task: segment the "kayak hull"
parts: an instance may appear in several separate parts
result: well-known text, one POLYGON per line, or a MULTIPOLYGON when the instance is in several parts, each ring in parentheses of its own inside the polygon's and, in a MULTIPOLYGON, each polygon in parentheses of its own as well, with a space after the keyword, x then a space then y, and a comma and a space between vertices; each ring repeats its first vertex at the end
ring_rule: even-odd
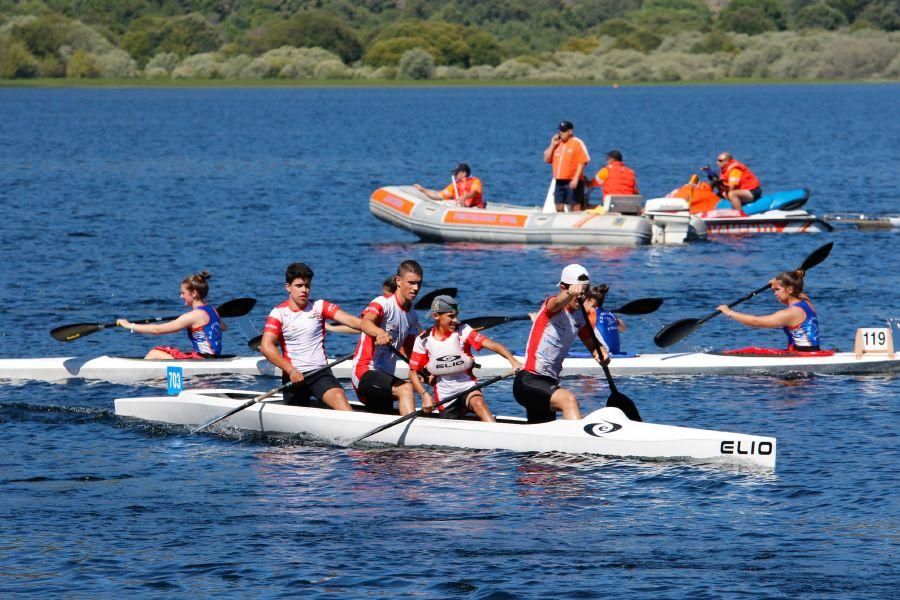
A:
MULTIPOLYGON (((689 352, 683 353, 649 354, 613 358, 610 364, 611 374, 619 376, 718 375, 784 375, 809 373, 862 375, 900 372, 900 357, 890 358, 886 355, 863 354, 858 360, 853 352, 836 353, 830 356, 729 356, 712 353, 689 352)), ((280 376, 280 371, 262 357, 238 357, 222 359, 188 360, 155 360, 102 356, 93 358, 63 357, 0 360, 0 380, 60 382, 79 379, 127 383, 166 379, 167 367, 180 367, 186 377, 227 375, 280 376)), ((591 358, 570 357, 564 361, 562 376, 602 376, 602 368, 591 358)), ((477 355, 475 374, 480 377, 501 375, 509 370, 508 361, 495 354, 477 355)), ((347 361, 333 368, 334 375, 341 379, 350 379, 351 362, 347 361)), ((399 364, 396 375, 404 379, 408 372, 405 365, 399 364)))
MULTIPOLYGON (((774 469, 777 451, 776 438, 629 421, 619 409, 607 407, 594 411, 581 420, 558 420, 550 423, 528 424, 519 417, 498 417, 498 423, 486 423, 475 420, 452 420, 429 417, 412 419, 367 438, 366 442, 406 446, 431 446, 483 450, 506 450, 524 452, 558 452, 658 460, 669 459, 741 464, 766 469, 774 469)), ((276 402, 261 402, 237 413, 215 426, 270 433, 308 435, 330 443, 344 443, 394 419, 396 415, 381 415, 357 411, 339 411, 286 405, 276 402)), ((199 425, 223 414, 262 392, 226 390, 192 390, 183 392, 177 397, 120 398, 115 400, 115 411, 118 416, 184 426, 199 425)))

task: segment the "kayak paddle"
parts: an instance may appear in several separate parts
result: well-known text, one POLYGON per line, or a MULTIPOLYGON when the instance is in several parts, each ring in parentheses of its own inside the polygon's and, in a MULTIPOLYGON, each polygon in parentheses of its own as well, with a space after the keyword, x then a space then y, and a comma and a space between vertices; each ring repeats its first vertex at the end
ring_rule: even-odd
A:
MULTIPOLYGON (((656 333, 654 340, 657 346, 665 348, 674 344, 686 337, 703 323, 721 313, 717 310, 698 319, 692 318, 687 318, 676 321, 665 326, 656 333)), ((810 253, 797 269, 805 272, 824 261, 830 253, 834 242, 829 242, 810 253)), ((729 309, 771 288, 772 284, 767 284, 749 293, 728 305, 729 309)))
MULTIPOLYGON (((259 396, 253 398, 233 409, 221 416, 215 418, 191 430, 190 433, 194 434, 215 424, 255 404, 280 392, 294 384, 290 381, 280 386, 272 389, 259 396)), ((354 354, 348 354, 337 359, 323 366, 305 373, 303 377, 310 377, 352 358, 354 354)))
MULTIPOLYGON (((631 301, 616 309, 611 310, 610 312, 628 315, 640 315, 649 314, 656 311, 663 303, 663 298, 652 297, 631 301)), ((477 331, 479 331, 512 321, 518 321, 527 320, 531 317, 527 314, 523 315, 507 316, 489 316, 475 317, 461 322, 468 325, 477 331)))
MULTIPOLYGON (((638 410, 633 401, 624 394, 618 390, 613 380, 607 364, 600 362, 601 366, 603 370, 610 389, 610 394, 607 401, 607 407, 614 407, 620 409, 630 421, 642 421, 638 410)), ((594 344, 594 348, 601 357, 601 344, 596 335, 594 328, 590 327, 590 323, 587 312, 583 304, 580 305, 581 312, 590 331, 591 338, 594 344)))
MULTIPOLYGON (((388 423, 379 426, 351 440, 344 445, 345 447, 350 446, 362 440, 401 423, 425 414, 424 409, 420 408, 388 423)), ((436 403, 433 407, 447 406, 459 399, 464 398, 469 394, 510 376, 514 374, 514 370, 505 374, 488 379, 436 403)))
MULTIPOLYGON (((80 323, 60 326, 51 330, 50 335, 55 339, 61 342, 70 342, 104 329, 117 327, 117 323, 80 323)), ((222 303, 216 310, 221 318, 234 318, 243 316, 249 313, 255 305, 257 299, 251 298, 239 298, 222 303)), ((136 324, 146 324, 173 320, 179 317, 161 317, 132 321, 136 324)))

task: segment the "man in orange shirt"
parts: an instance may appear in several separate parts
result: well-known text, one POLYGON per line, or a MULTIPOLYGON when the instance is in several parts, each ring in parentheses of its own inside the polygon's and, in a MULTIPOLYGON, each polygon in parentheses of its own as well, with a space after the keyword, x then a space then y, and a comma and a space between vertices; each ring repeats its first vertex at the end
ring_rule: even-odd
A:
POLYGON ((566 204, 570 206, 570 210, 576 211, 584 209, 585 200, 583 174, 590 157, 587 148, 582 140, 574 136, 574 125, 568 121, 564 121, 559 124, 558 133, 553 136, 549 145, 544 151, 543 157, 545 162, 552 165, 553 175, 555 182, 555 203, 557 212, 564 212, 566 204))
POLYGON ((417 190, 434 200, 455 200, 458 205, 465 207, 485 208, 482 191, 483 187, 480 178, 472 177, 469 165, 465 163, 459 163, 451 172, 453 180, 447 187, 440 191, 433 190, 425 188, 417 183, 413 185, 417 190))
POLYGON ((609 195, 639 195, 634 171, 628 167, 624 165, 622 154, 617 150, 611 150, 607 155, 607 164, 598 171, 591 183, 592 188, 602 187, 604 196, 609 195))
POLYGON ((717 158, 717 164, 720 170, 720 178, 716 185, 722 197, 730 201, 735 210, 742 211, 742 205, 747 204, 759 199, 762 195, 760 183, 754 173, 745 165, 735 160, 729 152, 722 152, 717 158))

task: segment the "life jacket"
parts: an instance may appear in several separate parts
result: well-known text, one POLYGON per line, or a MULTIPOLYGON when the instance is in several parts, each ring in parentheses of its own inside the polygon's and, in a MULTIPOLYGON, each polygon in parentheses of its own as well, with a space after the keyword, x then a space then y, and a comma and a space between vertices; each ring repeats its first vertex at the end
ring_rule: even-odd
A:
POLYGON ((737 189, 744 190, 752 190, 760 187, 760 182, 752 171, 745 165, 733 159, 728 164, 721 169, 721 179, 723 187, 729 191, 737 189), (729 185, 728 176, 732 169, 739 169, 742 173, 740 181, 736 188, 729 185))
POLYGON ((805 320, 800 324, 794 327, 782 327, 788 339, 789 349, 800 348, 805 348, 818 349, 820 346, 819 325, 816 313, 805 299, 790 305, 801 307, 806 315, 805 320))
POLYGON ((639 193, 637 188, 635 172, 620 161, 612 161, 606 166, 607 172, 607 177, 602 183, 603 195, 636 195, 639 193))
POLYGON ((219 315, 213 306, 205 305, 198 308, 207 313, 209 320, 207 324, 197 328, 188 328, 187 333, 195 352, 202 354, 215 355, 220 355, 222 348, 222 333, 219 315))
POLYGON ((465 207, 485 208, 481 187, 481 182, 478 178, 472 177, 465 177, 456 180, 456 184, 457 198, 461 199, 467 194, 471 192, 477 182, 479 189, 474 196, 462 202, 465 207))
POLYGON ((720 199, 716 194, 709 183, 705 182, 700 182, 696 183, 688 183, 668 194, 669 197, 681 198, 687 200, 690 206, 690 213, 702 213, 714 210, 720 199))

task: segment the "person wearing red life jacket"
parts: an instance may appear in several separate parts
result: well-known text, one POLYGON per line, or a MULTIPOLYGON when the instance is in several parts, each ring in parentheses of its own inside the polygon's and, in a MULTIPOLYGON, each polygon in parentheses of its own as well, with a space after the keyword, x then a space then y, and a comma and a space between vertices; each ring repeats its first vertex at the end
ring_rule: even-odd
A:
MULTIPOLYGON (((435 324, 430 330, 424 332, 417 337, 410 360, 410 379, 416 389, 422 389, 422 376, 426 373, 434 377, 433 385, 435 401, 439 403, 443 399, 465 391, 477 383, 472 371, 474 366, 473 351, 477 351, 484 347, 504 357, 509 363, 512 370, 517 371, 521 368, 520 364, 505 346, 478 332, 468 325, 460 327, 458 305, 453 296, 439 295, 432 302, 431 309, 435 324)), ((481 421, 495 422, 480 390, 470 392, 465 398, 459 398, 450 405, 437 405, 442 418, 462 418, 469 412, 475 413, 481 421)))
POLYGON ((603 195, 639 195, 635 172, 624 164, 621 152, 617 150, 611 150, 607 155, 607 164, 599 170, 590 184, 592 188, 602 187, 603 195))
POLYGON ((468 164, 460 163, 451 171, 452 181, 447 187, 440 191, 433 190, 425 188, 418 183, 414 184, 415 188, 430 198, 437 201, 450 200, 456 201, 459 206, 473 208, 485 208, 483 197, 483 184, 479 178, 471 176, 471 170, 468 164))
POLYGON ((723 152, 718 155, 716 162, 720 170, 720 177, 717 186, 722 197, 730 201, 735 210, 741 211, 743 205, 753 202, 762 196, 760 182, 752 171, 745 165, 735 160, 729 152, 723 152))
POLYGON ((193 349, 188 353, 173 346, 157 346, 148 352, 144 359, 200 359, 219 356, 222 350, 222 332, 227 330, 227 325, 221 320, 215 308, 205 303, 209 288, 208 282, 211 277, 210 272, 205 271, 185 277, 181 283, 180 294, 183 301, 191 310, 172 321, 156 324, 134 324, 124 318, 117 319, 116 324, 135 333, 158 335, 186 330, 193 349))

